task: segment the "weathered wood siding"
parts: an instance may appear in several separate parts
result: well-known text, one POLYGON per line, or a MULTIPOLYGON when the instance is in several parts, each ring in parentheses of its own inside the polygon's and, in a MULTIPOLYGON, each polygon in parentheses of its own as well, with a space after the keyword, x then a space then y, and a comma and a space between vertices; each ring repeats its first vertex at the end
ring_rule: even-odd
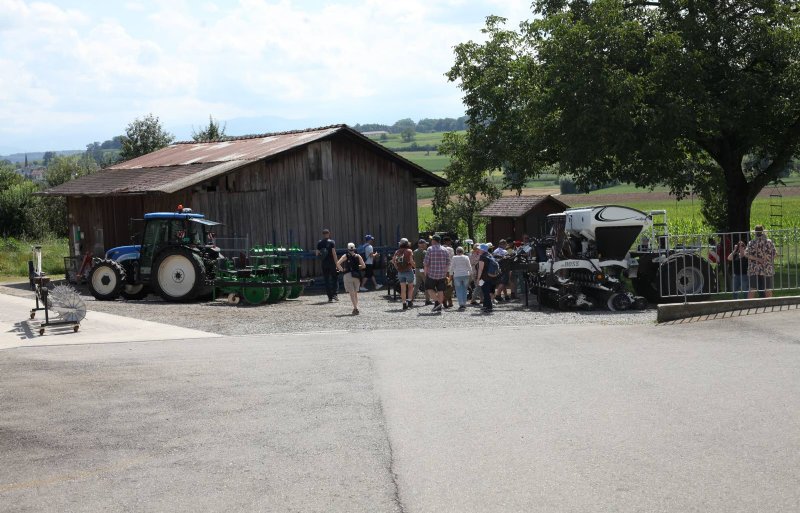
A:
MULTIPOLYGON (((340 248, 348 242, 360 243, 367 232, 377 237, 377 245, 395 245, 400 237, 414 238, 417 234, 416 190, 410 171, 364 146, 345 137, 337 137, 330 140, 317 142, 271 160, 254 163, 209 181, 175 193, 101 198, 84 197, 67 199, 71 224, 78 224, 85 235, 84 252, 95 246, 95 228, 102 228, 104 249, 130 242, 129 218, 142 218, 144 212, 173 211, 179 203, 224 224, 217 231, 218 237, 248 237, 251 245, 268 243, 297 244, 306 249, 314 249, 323 227, 330 228, 340 248)), ((311 266, 306 266, 306 272, 311 272, 311 266)))

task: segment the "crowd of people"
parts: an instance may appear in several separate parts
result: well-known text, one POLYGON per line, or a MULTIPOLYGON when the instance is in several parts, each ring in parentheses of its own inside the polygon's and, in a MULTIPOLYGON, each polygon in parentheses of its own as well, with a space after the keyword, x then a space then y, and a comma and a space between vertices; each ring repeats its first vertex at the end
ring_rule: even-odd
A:
MULTIPOLYGON (((401 305, 402 310, 412 309, 421 294, 426 306, 432 306, 432 311, 436 312, 455 307, 454 297, 458 305, 457 310, 464 311, 469 304, 482 306, 482 312, 491 313, 495 305, 502 301, 511 301, 518 284, 512 282, 512 273, 508 270, 503 271, 499 262, 515 249, 504 240, 500 240, 496 248, 490 244, 470 244, 471 248, 453 247, 453 241, 446 236, 433 235, 430 240, 419 239, 414 250, 408 238, 402 238, 391 258, 391 264, 397 272, 401 305)), ((358 315, 358 293, 367 291, 370 281, 376 291, 385 285, 378 283, 374 271, 378 255, 373 244, 375 240, 372 235, 366 235, 360 247, 351 242, 347 244, 347 251, 339 257, 329 229, 324 229, 315 251, 321 263, 324 284, 329 303, 338 301, 338 278, 341 273, 345 291, 349 294, 353 307, 352 315, 358 315)), ((731 278, 730 283, 734 298, 771 297, 774 286, 774 262, 777 255, 775 244, 768 238, 762 225, 755 225, 752 241, 739 240, 730 246, 720 247, 726 259, 731 278)), ((522 245, 527 245, 530 239, 525 235, 522 245)))
MULTIPOLYGON (((513 300, 514 290, 509 288, 511 272, 502 270, 498 260, 510 255, 506 240, 501 240, 496 248, 489 244, 472 244, 470 250, 460 246, 454 248, 452 238, 435 235, 428 240, 419 239, 414 250, 406 237, 400 240, 397 249, 391 257, 391 265, 396 269, 402 310, 412 309, 421 294, 425 306, 430 306, 432 312, 440 312, 444 309, 455 308, 454 297, 457 304, 457 311, 466 311, 468 304, 481 305, 483 313, 491 313, 496 303, 513 300)), ((374 237, 366 235, 364 244, 358 247, 352 242, 348 243, 346 252, 342 256, 337 255, 335 242, 329 229, 324 229, 316 248, 316 254, 320 261, 328 302, 338 302, 338 278, 341 273, 344 289, 349 295, 353 308, 352 315, 358 315, 358 292, 366 292, 370 279, 376 291, 385 285, 377 282, 374 273, 375 262, 378 255, 373 245, 374 237)))

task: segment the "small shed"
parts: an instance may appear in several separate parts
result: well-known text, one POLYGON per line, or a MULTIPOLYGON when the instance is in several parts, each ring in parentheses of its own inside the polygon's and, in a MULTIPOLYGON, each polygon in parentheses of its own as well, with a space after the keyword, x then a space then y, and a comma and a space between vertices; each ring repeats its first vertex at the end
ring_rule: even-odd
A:
POLYGON ((222 223, 216 235, 221 238, 242 238, 250 246, 272 243, 314 248, 323 227, 331 228, 338 245, 361 241, 365 233, 376 235, 378 245, 395 245, 399 237, 413 237, 418 231, 416 188, 421 187, 439 187, 447 185, 447 181, 384 147, 345 125, 336 125, 321 128, 230 138, 217 142, 193 142, 177 143, 146 155, 110 166, 98 172, 43 191, 44 196, 66 196, 72 257, 90 252, 97 255, 112 247, 129 244, 132 230, 128 220, 142 217, 146 212, 171 211, 181 204, 222 223))
POLYGON ((550 195, 520 195, 502 197, 482 210, 480 215, 489 218, 486 232, 488 241, 496 242, 501 239, 521 240, 524 234, 534 237, 541 237, 545 235, 546 219, 549 214, 562 212, 568 208, 566 204, 550 195))

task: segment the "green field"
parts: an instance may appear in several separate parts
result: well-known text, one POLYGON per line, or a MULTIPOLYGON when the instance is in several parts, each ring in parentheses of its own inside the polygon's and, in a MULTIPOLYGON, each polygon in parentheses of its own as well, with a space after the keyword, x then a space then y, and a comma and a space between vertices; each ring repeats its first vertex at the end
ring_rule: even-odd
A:
MULTIPOLYGON (((700 200, 683 200, 631 201, 619 200, 614 203, 644 211, 657 210, 666 210, 669 232, 675 234, 692 234, 709 233, 714 232, 705 222, 700 212, 700 200)), ((782 225, 784 229, 789 228, 800 227, 800 196, 790 196, 782 198, 782 225)), ((770 198, 759 198, 754 201, 751 214, 751 225, 762 224, 768 228, 772 226, 770 198)), ((419 226, 422 230, 432 218, 431 206, 423 206, 418 209, 419 226)), ((572 207, 594 205, 587 194, 587 202, 573 202, 572 207)))
MULTIPOLYGON (((433 132, 431 133, 416 133, 413 140, 408 142, 403 141, 400 134, 387 134, 386 139, 381 141, 380 136, 370 138, 388 148, 408 148, 415 144, 419 146, 428 146, 441 144, 442 139, 445 132, 433 132)), ((455 133, 465 134, 465 131, 460 131, 455 133)))
POLYGON ((397 153, 401 156, 431 172, 440 172, 449 164, 450 160, 448 156, 441 155, 434 151, 405 151, 397 153))
POLYGON ((28 261, 32 259, 32 245, 37 244, 42 245, 43 265, 43 271, 52 277, 57 279, 64 276, 64 262, 63 257, 69 254, 67 238, 39 241, 27 241, 10 238, 0 238, 0 281, 7 281, 11 279, 18 280, 22 277, 28 277, 28 261))

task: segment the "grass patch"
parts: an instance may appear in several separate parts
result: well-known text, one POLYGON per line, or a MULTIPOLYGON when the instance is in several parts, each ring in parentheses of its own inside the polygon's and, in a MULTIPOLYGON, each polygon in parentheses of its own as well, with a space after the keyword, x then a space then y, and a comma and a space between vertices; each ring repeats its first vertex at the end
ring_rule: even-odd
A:
POLYGON ((405 151, 397 153, 401 156, 431 172, 441 172, 450 163, 450 159, 448 156, 439 154, 433 151, 405 151))
MULTIPOLYGON (((445 132, 433 132, 431 133, 416 133, 412 141, 406 142, 402 140, 401 134, 387 134, 386 140, 381 140, 380 136, 371 137, 373 140, 386 147, 393 148, 408 148, 415 144, 419 146, 429 146, 433 145, 438 146, 442 141, 443 136, 445 132)), ((465 134, 465 131, 459 131, 458 134, 465 134)))
POLYGON ((42 266, 45 273, 55 278, 63 277, 65 271, 63 257, 69 256, 68 239, 64 238, 56 238, 40 241, 30 241, 11 238, 0 238, 0 281, 4 281, 24 279, 28 278, 28 261, 33 259, 32 246, 39 243, 42 247, 42 253, 43 259, 42 266))

